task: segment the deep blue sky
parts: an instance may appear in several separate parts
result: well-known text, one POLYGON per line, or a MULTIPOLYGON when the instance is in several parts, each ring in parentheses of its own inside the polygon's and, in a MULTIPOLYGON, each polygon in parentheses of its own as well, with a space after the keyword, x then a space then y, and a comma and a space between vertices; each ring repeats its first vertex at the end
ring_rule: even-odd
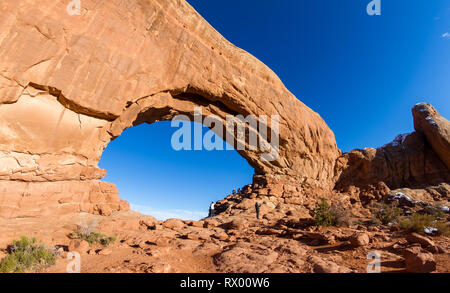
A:
MULTIPOLYGON (((307 105, 320 114, 335 133, 339 148, 346 152, 354 148, 377 147, 389 142, 398 134, 413 131, 411 108, 415 103, 424 101, 433 104, 443 116, 450 118, 450 0, 382 0, 382 16, 370 16, 366 15, 366 7, 370 0, 246 0, 187 0, 222 35, 237 46, 251 53, 271 68, 281 79, 289 90, 307 105)), ((171 149, 170 138, 175 129, 171 128, 169 123, 158 123, 151 125, 143 125, 128 130, 120 137, 109 145, 102 158, 100 166, 108 170, 106 181, 117 183, 121 197, 138 206, 139 211, 149 211, 161 218, 176 216, 195 219, 200 214, 191 212, 205 212, 210 202, 224 197, 231 189, 251 182, 252 170, 236 152, 176 152, 171 149)))

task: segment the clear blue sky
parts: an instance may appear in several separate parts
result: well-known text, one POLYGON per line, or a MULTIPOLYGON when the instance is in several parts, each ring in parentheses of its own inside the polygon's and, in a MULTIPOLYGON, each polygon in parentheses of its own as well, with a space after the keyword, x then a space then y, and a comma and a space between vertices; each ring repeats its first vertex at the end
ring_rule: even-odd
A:
MULTIPOLYGON (((380 146, 392 140, 396 135, 413 131, 411 108, 415 103, 426 101, 434 105, 443 116, 450 118, 450 0, 382 0, 382 16, 370 16, 366 15, 366 6, 371 0, 269 0, 187 0, 199 13, 228 40, 254 55, 277 73, 288 89, 302 101, 322 116, 334 132, 339 146, 344 151, 359 148, 380 146)), ((123 135, 109 145, 99 165, 109 171, 105 181, 117 183, 121 197, 131 202, 136 209, 164 218, 175 216, 186 218, 197 218, 206 213, 210 201, 221 199, 233 189, 251 183, 253 169, 234 151, 187 151, 177 152, 172 150, 170 140, 174 130, 167 121, 150 125, 142 125, 125 131, 123 135)))

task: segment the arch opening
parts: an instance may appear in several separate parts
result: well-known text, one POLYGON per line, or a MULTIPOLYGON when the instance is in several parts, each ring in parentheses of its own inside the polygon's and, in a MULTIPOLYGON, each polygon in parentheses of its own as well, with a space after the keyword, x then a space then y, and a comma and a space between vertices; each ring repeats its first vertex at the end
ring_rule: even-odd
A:
MULTIPOLYGON (((160 220, 171 218, 178 218, 186 220, 198 220, 207 216, 209 204, 222 199, 236 189, 252 182, 254 170, 236 150, 227 150, 226 142, 216 135, 215 139, 224 145, 223 150, 194 150, 194 137, 184 138, 191 141, 192 150, 175 150, 172 145, 172 135, 181 128, 172 126, 178 123, 169 121, 147 122, 143 123, 143 116, 150 117, 148 113, 136 120, 136 125, 127 129, 118 137, 108 145, 102 155, 99 166, 107 170, 107 176, 102 180, 113 183, 117 186, 121 199, 129 202, 132 210, 151 215, 160 220)), ((207 133, 210 129, 204 125, 193 122, 186 123, 191 129, 191 135, 194 136, 194 128, 201 128, 203 134, 207 133)))

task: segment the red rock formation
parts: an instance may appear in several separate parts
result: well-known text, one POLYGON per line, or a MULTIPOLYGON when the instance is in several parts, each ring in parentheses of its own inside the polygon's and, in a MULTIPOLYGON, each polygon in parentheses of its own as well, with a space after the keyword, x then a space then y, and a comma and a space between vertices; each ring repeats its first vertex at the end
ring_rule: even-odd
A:
MULTIPOLYGON (((110 141, 121 135, 124 129, 140 124, 172 119, 180 113, 192 117, 195 107, 201 107, 203 116, 214 114, 224 123, 227 115, 279 116, 280 145, 276 159, 272 161, 262 160, 263 149, 238 151, 256 171, 254 190, 260 195, 268 195, 288 204, 305 204, 305 196, 316 197, 333 189, 346 190, 353 186, 358 188, 383 189, 449 182, 449 124, 430 106, 418 106, 414 109, 416 132, 379 149, 357 150, 341 156, 332 132, 321 117, 294 97, 272 71, 253 56, 229 43, 183 0, 148 0, 106 1, 99 5, 93 0, 82 0, 81 15, 69 15, 66 9, 67 1, 3 0, 0 9, 0 149, 0 216, 13 217, 24 215, 86 211, 104 214, 128 208, 127 204, 117 198, 117 188, 99 181, 106 173, 97 165, 103 151, 110 141)), ((248 132, 259 132, 255 128, 248 126, 248 132)), ((275 126, 269 123, 269 132, 275 126)))
POLYGON ((419 104, 413 107, 414 124, 417 131, 410 134, 400 135, 392 142, 377 149, 369 148, 362 150, 354 150, 341 156, 337 161, 335 173, 339 174, 336 186, 337 190, 346 192, 356 188, 360 190, 375 189, 385 189, 385 183, 390 189, 405 188, 424 188, 450 182, 450 171, 446 163, 450 157, 450 122, 438 114, 432 106, 425 104, 419 104))
POLYGON ((129 204, 119 198, 118 192, 114 184, 107 183, 94 180, 86 180, 81 183, 77 181, 34 182, 8 181, 0 181, 0 217, 15 218, 34 217, 52 215, 58 215, 77 212, 85 212, 109 216, 114 211, 125 210, 129 210, 129 204))
MULTIPOLYGON (((340 155, 333 134, 321 117, 294 97, 271 70, 253 56, 229 43, 215 30, 185 1, 173 0, 148 0, 106 1, 99 5, 93 0, 82 0, 81 15, 67 15, 67 1, 42 0, 38 2, 30 0, 19 1, 3 0, 0 9, 0 164, 0 177, 4 191, 0 207, 1 212, 10 205, 8 197, 23 196, 22 190, 32 190, 32 196, 49 199, 60 191, 42 187, 54 183, 65 185, 70 180, 70 187, 86 197, 91 193, 84 186, 93 186, 106 172, 96 167, 104 148, 126 128, 139 124, 171 119, 178 114, 192 115, 195 106, 202 107, 204 115, 215 114, 222 120, 229 114, 280 116, 280 150, 276 160, 268 162, 261 159, 262 149, 239 151, 258 174, 274 176, 330 190, 333 185, 335 159, 340 155), (20 192, 15 189, 16 181, 23 185, 20 192)), ((73 198, 71 202, 81 204, 86 201, 73 198)))
POLYGON ((413 110, 414 122, 414 127, 417 132, 423 134, 426 138, 429 144, 435 152, 448 168, 450 170, 450 122, 439 114, 434 107, 429 104, 422 103, 414 106, 413 110))

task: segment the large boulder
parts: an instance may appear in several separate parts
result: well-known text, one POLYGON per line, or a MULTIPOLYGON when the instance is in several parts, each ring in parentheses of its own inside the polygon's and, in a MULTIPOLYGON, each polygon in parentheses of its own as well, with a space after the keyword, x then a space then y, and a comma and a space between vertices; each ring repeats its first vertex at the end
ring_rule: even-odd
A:
POLYGON ((437 253, 441 250, 439 248, 435 243, 435 242, 425 236, 423 236, 417 233, 412 233, 408 235, 407 234, 406 239, 407 241, 412 244, 418 243, 424 248, 429 251, 433 253, 437 253))
POLYGON ((450 170, 450 121, 441 116, 431 104, 421 103, 413 106, 414 127, 416 131, 423 134, 432 148, 450 170))
POLYGON ((352 246, 357 247, 365 246, 369 245, 370 241, 370 236, 366 233, 359 233, 352 235, 349 240, 352 246))
POLYGON ((312 265, 313 273, 326 274, 348 273, 352 272, 349 268, 337 265, 336 263, 321 258, 317 256, 311 256, 308 258, 308 262, 312 265))
POLYGON ((277 252, 265 246, 261 245, 242 242, 238 242, 237 244, 229 246, 222 252, 214 256, 214 260, 215 264, 227 273, 259 273, 270 272, 269 266, 277 260, 280 254, 277 252))
POLYGON ((68 251, 73 252, 77 252, 81 254, 85 254, 90 248, 90 246, 88 242, 84 240, 76 239, 72 239, 74 240, 71 240, 68 246, 68 251))
POLYGON ((169 219, 165 221, 162 224, 163 227, 169 229, 178 230, 182 230, 185 226, 184 222, 182 220, 178 219, 169 219))
POLYGON ((420 247, 415 247, 404 250, 404 256, 406 268, 406 271, 410 273, 430 273, 436 270, 436 262, 432 253, 422 251, 420 247))

